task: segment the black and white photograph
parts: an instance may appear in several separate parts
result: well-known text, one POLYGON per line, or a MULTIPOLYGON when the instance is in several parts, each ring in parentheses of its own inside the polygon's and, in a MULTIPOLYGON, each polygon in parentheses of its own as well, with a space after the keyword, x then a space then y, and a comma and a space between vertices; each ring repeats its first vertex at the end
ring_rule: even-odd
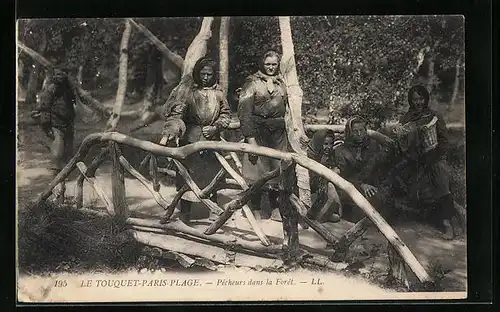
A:
POLYGON ((461 15, 319 15, 315 16, 241 16, 17 19, 16 29, 16 127, 17 298, 19 302, 153 302, 436 299, 467 299, 467 231, 465 127, 465 17, 461 15))

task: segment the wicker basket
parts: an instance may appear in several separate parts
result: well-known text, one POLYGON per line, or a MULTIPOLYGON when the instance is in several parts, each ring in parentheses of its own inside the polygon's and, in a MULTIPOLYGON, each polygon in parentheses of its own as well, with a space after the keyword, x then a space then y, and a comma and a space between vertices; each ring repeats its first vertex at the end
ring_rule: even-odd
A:
POLYGON ((437 131, 436 126, 437 120, 438 120, 436 116, 434 116, 429 123, 426 124, 420 127, 419 132, 421 138, 421 142, 422 152, 426 153, 432 150, 437 147, 438 143, 437 136, 437 131))

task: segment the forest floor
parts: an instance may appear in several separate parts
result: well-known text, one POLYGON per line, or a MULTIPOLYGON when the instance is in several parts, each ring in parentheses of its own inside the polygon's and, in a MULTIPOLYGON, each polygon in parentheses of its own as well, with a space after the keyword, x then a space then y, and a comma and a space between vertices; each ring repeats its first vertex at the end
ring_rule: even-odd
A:
MULTIPOLYGON (((430 226, 414 222, 407 222, 393 226, 395 230, 424 267, 435 270, 438 266, 440 271, 447 271, 440 284, 444 291, 465 291, 467 283, 467 272, 466 239, 462 238, 449 241, 441 240, 439 231, 430 226)), ((27 110, 23 109, 21 104, 18 114, 17 185, 19 208, 31 201, 46 187, 51 180, 51 176, 48 169, 49 141, 29 119, 27 110)), ((367 280, 377 282, 387 272, 388 261, 385 247, 387 243, 384 237, 372 227, 351 248, 353 257, 363 258, 362 265, 356 272, 367 280)), ((150 215, 160 215, 164 212, 155 202, 143 186, 137 180, 126 177, 127 203, 130 210, 150 215)), ((311 229, 300 229, 300 241, 303 248, 316 253, 325 253, 325 242, 311 229)), ((86 123, 79 120, 75 126, 75 147, 79 146, 85 136, 91 133, 101 131, 104 127, 104 121, 93 123, 86 123)), ((280 223, 272 220, 259 220, 264 230, 270 237, 282 238, 282 228, 280 223)), ((110 165, 104 165, 97 171, 96 178, 107 194, 111 193, 109 179, 110 165)), ((84 195, 84 205, 93 207, 101 205, 96 193, 85 183, 84 195)), ((325 223, 325 226, 337 235, 341 235, 350 228, 353 224, 345 220, 335 224, 325 223)), ((168 203, 175 195, 175 188, 170 183, 162 183, 161 193, 168 203)), ((249 229, 246 221, 237 213, 230 221, 230 225, 245 229, 249 229)), ((74 194, 74 184, 77 176, 72 173, 67 184, 67 196, 71 198, 74 194)), ((124 119, 119 130, 126 133, 133 123, 124 119)), ((202 215, 195 226, 203 226, 207 220, 202 215)), ((84 162, 88 163, 93 155, 89 155, 84 162)))

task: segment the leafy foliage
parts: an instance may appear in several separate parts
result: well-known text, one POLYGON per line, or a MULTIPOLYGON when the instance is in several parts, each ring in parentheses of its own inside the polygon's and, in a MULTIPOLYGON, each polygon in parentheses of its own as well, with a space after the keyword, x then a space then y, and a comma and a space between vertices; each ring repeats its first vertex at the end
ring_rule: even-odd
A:
MULTIPOLYGON (((464 19, 459 16, 437 17, 433 16, 314 16, 310 17, 292 17, 291 22, 298 73, 305 97, 304 106, 308 114, 313 114, 319 109, 329 109, 331 122, 340 122, 347 116, 358 113, 378 125, 399 115, 406 105, 406 92, 411 83, 424 82, 438 96, 437 101, 449 101, 452 93, 456 65, 463 67, 464 19), (428 77, 429 63, 434 63, 434 74, 429 82, 428 77)), ((44 53, 55 57, 61 65, 73 70, 83 65, 84 86, 91 90, 116 90, 118 68, 119 46, 124 25, 123 19, 79 19, 22 20, 19 26, 20 39, 33 48, 39 48, 45 34, 48 45, 44 53)), ((277 17, 232 17, 230 23, 230 86, 230 92, 242 86, 245 77, 255 71, 258 58, 266 49, 274 48, 280 52, 280 32, 277 17)), ((184 57, 189 45, 198 32, 202 18, 156 18, 136 20, 148 28, 173 51, 184 57)), ((140 93, 145 89, 148 56, 155 49, 143 35, 134 29, 129 43, 129 92, 136 91, 140 93)), ((218 59, 218 34, 219 18, 214 22, 208 50, 211 57, 218 59)))

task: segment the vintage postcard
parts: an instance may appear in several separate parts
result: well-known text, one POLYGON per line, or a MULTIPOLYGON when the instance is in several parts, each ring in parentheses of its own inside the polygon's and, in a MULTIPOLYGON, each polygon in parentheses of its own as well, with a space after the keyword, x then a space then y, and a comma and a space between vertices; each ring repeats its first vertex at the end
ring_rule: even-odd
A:
POLYGON ((17 26, 17 294, 19 303, 249 301, 439 299, 467 299, 465 147, 464 16, 376 16, 328 16, 18 19, 17 26))

